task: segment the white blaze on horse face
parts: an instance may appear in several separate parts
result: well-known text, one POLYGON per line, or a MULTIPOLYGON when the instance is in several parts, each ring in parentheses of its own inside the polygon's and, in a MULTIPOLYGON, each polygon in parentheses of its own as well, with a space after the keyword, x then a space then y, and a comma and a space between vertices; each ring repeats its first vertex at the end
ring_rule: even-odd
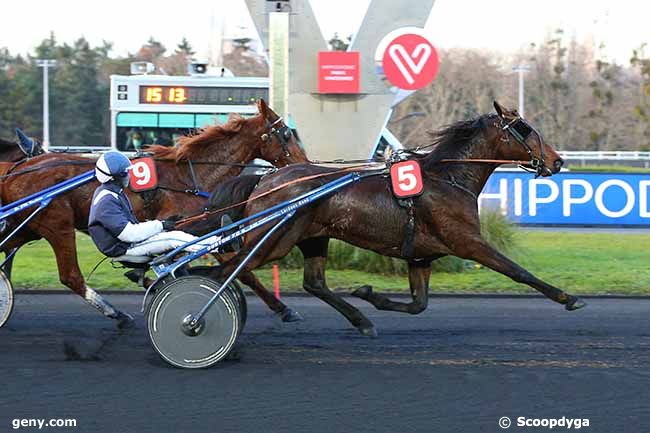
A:
POLYGON ((115 317, 117 314, 116 310, 107 302, 96 292, 91 288, 86 286, 85 290, 85 294, 84 298, 88 303, 108 317, 115 317))

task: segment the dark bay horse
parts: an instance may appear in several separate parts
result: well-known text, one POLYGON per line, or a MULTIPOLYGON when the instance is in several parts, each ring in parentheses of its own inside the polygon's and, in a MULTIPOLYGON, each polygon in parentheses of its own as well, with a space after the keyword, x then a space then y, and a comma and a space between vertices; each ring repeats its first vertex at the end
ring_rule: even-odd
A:
POLYGON ((38 141, 26 137, 24 138, 30 141, 28 146, 23 145, 23 143, 18 143, 0 138, 0 162, 16 162, 45 153, 38 141))
MULTIPOLYGON (((205 199, 183 191, 195 188, 188 161, 193 161, 194 178, 200 189, 211 192, 221 181, 241 173, 242 165, 261 157, 279 167, 292 163, 308 161, 306 156, 283 121, 262 100, 258 102, 258 115, 247 119, 239 117, 232 118, 225 125, 207 127, 199 134, 183 138, 177 148, 153 146, 148 149, 156 160, 159 188, 154 191, 139 193, 127 192, 137 217, 141 220, 187 214, 198 211, 206 205, 205 199)), ((118 320, 118 326, 130 325, 131 317, 116 309, 86 285, 78 264, 74 229, 86 231, 91 198, 98 184, 96 180, 57 198, 2 248, 5 253, 36 239, 45 238, 54 250, 61 282, 67 286, 108 317, 118 320)), ((9 203, 92 169, 96 159, 66 154, 51 153, 35 157, 12 170, 2 183, 2 203, 9 203)), ((8 221, 14 226, 24 219, 31 209, 8 221)), ((251 273, 242 276, 253 280, 243 282, 249 285, 257 281, 251 273)))
MULTIPOLYGON (((412 303, 397 302, 375 292, 367 285, 352 294, 369 302, 378 309, 417 314, 426 309, 428 301, 428 286, 432 261, 444 256, 453 255, 478 262, 521 283, 527 284, 572 311, 586 305, 581 300, 537 278, 493 248, 481 235, 477 199, 490 175, 499 163, 475 163, 442 161, 478 159, 530 161, 540 175, 548 176, 559 171, 564 161, 515 111, 508 111, 495 102, 497 113, 454 124, 433 134, 434 146, 429 154, 412 156, 419 159, 423 174, 424 193, 414 199, 415 227, 412 254, 405 256, 402 249, 408 218, 407 211, 397 203, 391 192, 390 181, 386 176, 373 176, 347 187, 307 208, 300 209, 291 221, 277 231, 260 249, 245 269, 250 271, 264 264, 283 257, 297 244, 304 257, 304 289, 337 309, 364 335, 375 335, 374 326, 361 312, 329 289, 326 284, 325 273, 329 238, 335 238, 380 254, 407 260, 412 303), (518 126, 522 129, 529 128, 525 138, 508 128, 518 126)), ((256 200, 256 196, 293 180, 316 174, 334 172, 334 169, 306 164, 288 166, 268 176, 242 176, 220 185, 214 192, 213 205, 217 209, 252 198, 234 219, 253 214, 313 189, 342 175, 338 174, 291 184, 256 200)), ((247 234, 241 252, 212 273, 215 278, 228 274, 257 243, 265 231, 259 229, 247 234)), ((183 229, 199 234, 217 227, 220 215, 215 213, 185 225, 183 229)))

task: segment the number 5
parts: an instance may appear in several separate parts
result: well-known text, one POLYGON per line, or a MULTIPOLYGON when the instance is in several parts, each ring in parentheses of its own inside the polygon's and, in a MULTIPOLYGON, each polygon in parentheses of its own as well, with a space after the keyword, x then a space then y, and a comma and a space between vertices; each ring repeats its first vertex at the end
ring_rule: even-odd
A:
POLYGON ((420 166, 417 160, 408 160, 395 163, 391 166, 390 172, 392 189, 395 196, 399 198, 403 198, 416 196, 422 193, 424 187, 422 177, 420 166))
POLYGON ((409 192, 413 190, 418 186, 418 182, 416 176, 412 173, 415 169, 413 165, 402 165, 397 168, 398 182, 401 189, 405 192, 409 192))

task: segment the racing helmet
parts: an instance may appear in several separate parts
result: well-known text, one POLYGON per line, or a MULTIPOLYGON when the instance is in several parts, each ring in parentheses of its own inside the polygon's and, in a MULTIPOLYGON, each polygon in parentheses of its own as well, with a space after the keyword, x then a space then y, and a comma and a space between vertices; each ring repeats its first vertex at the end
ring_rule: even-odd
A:
POLYGON ((125 187, 127 187, 129 182, 129 171, 132 166, 130 160, 122 153, 118 151, 108 151, 100 156, 97 161, 95 167, 95 176, 100 183, 106 183, 114 180, 115 181, 125 187))

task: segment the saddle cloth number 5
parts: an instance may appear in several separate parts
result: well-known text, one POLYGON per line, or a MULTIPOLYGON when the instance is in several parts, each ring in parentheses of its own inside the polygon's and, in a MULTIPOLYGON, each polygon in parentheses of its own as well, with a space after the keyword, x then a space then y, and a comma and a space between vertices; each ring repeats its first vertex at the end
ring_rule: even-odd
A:
POLYGON ((132 160, 132 168, 130 171, 130 189, 135 192, 140 192, 155 189, 158 185, 158 181, 155 163, 152 157, 145 157, 132 160))
POLYGON ((417 160, 408 160, 393 164, 390 169, 392 190, 394 195, 398 198, 406 198, 420 195, 424 188, 420 166, 417 160))

